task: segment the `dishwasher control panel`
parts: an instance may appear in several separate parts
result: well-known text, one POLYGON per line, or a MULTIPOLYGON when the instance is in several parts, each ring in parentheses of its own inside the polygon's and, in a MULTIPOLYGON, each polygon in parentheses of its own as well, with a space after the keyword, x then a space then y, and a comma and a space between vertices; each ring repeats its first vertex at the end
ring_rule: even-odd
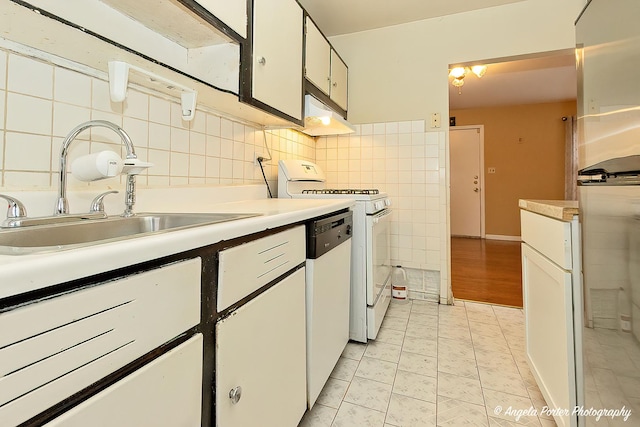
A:
POLYGON ((353 214, 350 210, 333 215, 310 221, 307 225, 307 259, 316 259, 345 241, 351 238, 353 225, 353 214))

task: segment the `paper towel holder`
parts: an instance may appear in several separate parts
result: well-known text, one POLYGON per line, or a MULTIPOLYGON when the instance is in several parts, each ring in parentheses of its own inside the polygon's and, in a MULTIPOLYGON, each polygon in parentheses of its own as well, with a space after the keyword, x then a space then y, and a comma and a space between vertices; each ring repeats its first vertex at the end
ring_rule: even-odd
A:
POLYGON ((155 74, 149 71, 122 61, 109 61, 108 66, 109 82, 110 98, 112 102, 122 102, 126 99, 129 76, 130 71, 135 71, 145 76, 151 81, 157 84, 160 83, 167 89, 180 91, 182 120, 190 121, 194 118, 196 109, 197 91, 185 86, 155 74))

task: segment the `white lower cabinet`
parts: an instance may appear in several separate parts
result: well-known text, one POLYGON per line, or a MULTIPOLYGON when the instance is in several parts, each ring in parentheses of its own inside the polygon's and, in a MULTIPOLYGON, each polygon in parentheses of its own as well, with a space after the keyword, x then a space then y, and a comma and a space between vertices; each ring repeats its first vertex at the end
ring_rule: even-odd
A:
POLYGON ((216 365, 215 369, 216 425, 220 427, 246 427, 253 426, 276 427, 296 427, 306 410, 306 365, 305 304, 305 269, 302 268, 234 311, 216 324, 216 365))
POLYGON ((138 427, 143 426, 166 427, 200 427, 201 415, 202 372, 202 355, 203 341, 202 334, 198 334, 185 342, 69 411, 45 425, 49 427, 114 427, 138 427))
POLYGON ((549 408, 558 410, 554 418, 558 426, 577 426, 577 417, 570 414, 579 402, 578 393, 579 386, 576 371, 581 356, 576 350, 581 336, 577 327, 581 311, 573 306, 580 291, 579 227, 577 217, 570 221, 563 221, 526 211, 522 211, 522 271, 525 323, 526 357, 532 373, 549 408))
POLYGON ((0 426, 15 426, 26 421, 175 338, 200 323, 200 288, 201 258, 195 258, 170 264, 154 269, 94 284, 85 288, 42 299, 0 313, 0 426))

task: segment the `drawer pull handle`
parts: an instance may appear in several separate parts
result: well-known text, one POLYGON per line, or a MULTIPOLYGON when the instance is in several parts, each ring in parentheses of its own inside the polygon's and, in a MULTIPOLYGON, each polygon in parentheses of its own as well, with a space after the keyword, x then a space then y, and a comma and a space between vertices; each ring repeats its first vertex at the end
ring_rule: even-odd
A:
POLYGON ((232 403, 233 404, 237 404, 241 398, 242 392, 242 388, 239 386, 235 387, 229 391, 229 398, 231 399, 232 403))

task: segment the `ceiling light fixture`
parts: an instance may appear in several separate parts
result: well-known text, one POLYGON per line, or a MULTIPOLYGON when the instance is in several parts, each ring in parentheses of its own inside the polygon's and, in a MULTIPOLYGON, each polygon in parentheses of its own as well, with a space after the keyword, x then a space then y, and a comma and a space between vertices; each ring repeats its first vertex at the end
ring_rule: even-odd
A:
POLYGON ((467 66, 463 67, 461 66, 452 68, 450 71, 449 76, 453 78, 451 82, 453 86, 458 88, 458 93, 461 94, 461 88, 464 84, 464 79, 466 75, 471 73, 475 74, 479 79, 486 73, 487 67, 486 65, 475 65, 470 67, 467 66))

